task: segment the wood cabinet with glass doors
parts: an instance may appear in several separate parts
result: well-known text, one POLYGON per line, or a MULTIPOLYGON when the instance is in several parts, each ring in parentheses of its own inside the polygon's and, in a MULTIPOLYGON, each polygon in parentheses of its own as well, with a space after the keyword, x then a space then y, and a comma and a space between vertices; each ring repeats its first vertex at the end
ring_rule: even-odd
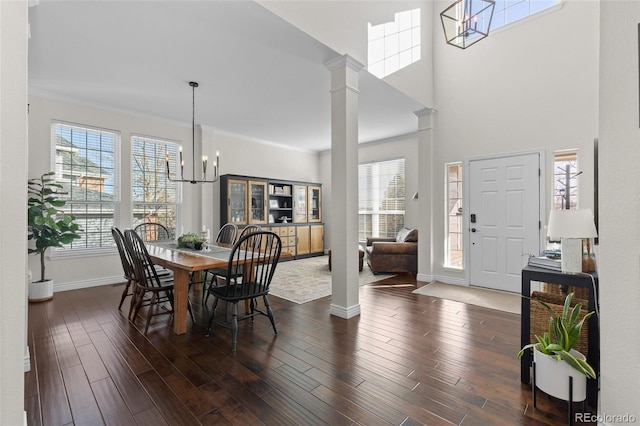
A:
POLYGON ((293 185, 293 221, 296 223, 321 222, 321 187, 314 185, 293 185))
POLYGON ((283 246, 283 251, 292 254, 294 258, 306 257, 324 254, 324 226, 322 222, 322 188, 321 184, 234 175, 223 175, 220 180, 221 204, 221 226, 228 222, 236 224, 240 229, 249 224, 260 224, 263 229, 273 231, 280 236, 283 246))
POLYGON ((267 224, 267 181, 223 175, 220 180, 221 202, 221 208, 220 212, 221 220, 221 226, 226 223, 233 223, 239 226, 251 224, 267 224))

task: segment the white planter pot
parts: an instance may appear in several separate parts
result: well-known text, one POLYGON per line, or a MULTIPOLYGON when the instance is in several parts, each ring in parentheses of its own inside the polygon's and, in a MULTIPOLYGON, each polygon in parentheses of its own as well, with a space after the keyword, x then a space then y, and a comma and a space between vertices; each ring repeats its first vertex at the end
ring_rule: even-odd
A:
MULTIPOLYGON (((573 394, 572 401, 576 402, 586 400, 586 385, 587 377, 573 368, 563 360, 559 361, 552 357, 544 354, 534 348, 535 376, 535 387, 552 396, 569 402, 569 376, 573 377, 573 394)), ((585 360, 585 356, 579 352, 572 349, 570 352, 574 357, 585 360)))
POLYGON ((52 279, 41 281, 29 282, 29 287, 28 296, 29 302, 40 302, 49 300, 53 298, 53 285, 54 283, 52 279))

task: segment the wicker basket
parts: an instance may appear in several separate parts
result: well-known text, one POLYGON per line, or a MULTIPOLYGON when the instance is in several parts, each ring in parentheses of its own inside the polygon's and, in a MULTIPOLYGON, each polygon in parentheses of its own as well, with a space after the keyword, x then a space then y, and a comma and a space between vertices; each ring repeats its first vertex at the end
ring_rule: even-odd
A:
MULTIPOLYGON (((533 344, 537 342, 535 335, 542 335, 548 331, 550 314, 546 308, 533 300, 531 300, 530 307, 530 340, 533 344)), ((543 301, 551 307, 557 315, 561 315, 564 306, 565 296, 536 291, 532 293, 531 298, 543 301)), ((588 355, 588 321, 584 323, 580 337, 574 348, 586 356, 588 355)), ((579 298, 574 295, 571 305, 573 307, 578 303, 582 303, 582 310, 578 318, 582 319, 587 313, 588 301, 579 298)))
MULTIPOLYGON (((566 286, 557 284, 542 282, 541 285, 541 292, 558 295, 562 296, 563 300, 569 293, 574 292, 574 298, 578 298, 588 300, 589 296, 588 288, 582 287, 570 286, 566 286)), ((584 303, 583 306, 587 306, 584 303)))

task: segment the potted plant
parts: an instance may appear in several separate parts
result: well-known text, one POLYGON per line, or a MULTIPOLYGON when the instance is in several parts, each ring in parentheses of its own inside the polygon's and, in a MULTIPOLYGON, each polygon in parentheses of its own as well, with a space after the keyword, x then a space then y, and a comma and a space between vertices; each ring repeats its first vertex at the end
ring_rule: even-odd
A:
POLYGON ((204 239, 201 234, 193 233, 186 233, 178 238, 178 247, 183 248, 189 248, 197 250, 201 250, 203 247, 204 239))
POLYGON ((594 312, 589 312, 580 319, 582 308, 580 302, 571 309, 571 303, 574 293, 569 293, 565 299, 563 308, 560 314, 556 314, 552 307, 542 300, 534 299, 548 310, 550 314, 548 330, 542 336, 535 335, 537 342, 525 345, 518 354, 519 359, 529 347, 534 349, 534 361, 536 365, 535 386, 549 395, 565 400, 580 401, 586 399, 586 377, 596 379, 595 371, 587 362, 585 356, 573 348, 577 343, 581 333, 583 325, 594 312), (573 377, 573 395, 569 396, 569 376, 573 377))
POLYGON ((35 248, 28 248, 28 254, 32 253, 40 256, 40 280, 29 282, 29 301, 42 301, 51 299, 53 295, 53 281, 45 277, 45 253, 49 247, 62 247, 76 239, 80 238, 80 230, 73 215, 65 214, 59 209, 67 203, 58 196, 66 193, 61 191, 62 185, 58 184, 51 177, 55 172, 48 172, 37 178, 28 179, 28 240, 35 241, 35 248))

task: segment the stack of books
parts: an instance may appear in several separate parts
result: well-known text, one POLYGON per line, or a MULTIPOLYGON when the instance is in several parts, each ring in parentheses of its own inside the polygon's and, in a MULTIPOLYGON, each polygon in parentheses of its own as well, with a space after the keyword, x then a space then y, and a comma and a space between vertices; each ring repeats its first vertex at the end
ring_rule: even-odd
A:
POLYGON ((548 252, 544 251, 538 256, 530 256, 528 261, 528 265, 530 266, 548 269, 557 271, 561 271, 561 260, 560 256, 558 252, 548 252))

